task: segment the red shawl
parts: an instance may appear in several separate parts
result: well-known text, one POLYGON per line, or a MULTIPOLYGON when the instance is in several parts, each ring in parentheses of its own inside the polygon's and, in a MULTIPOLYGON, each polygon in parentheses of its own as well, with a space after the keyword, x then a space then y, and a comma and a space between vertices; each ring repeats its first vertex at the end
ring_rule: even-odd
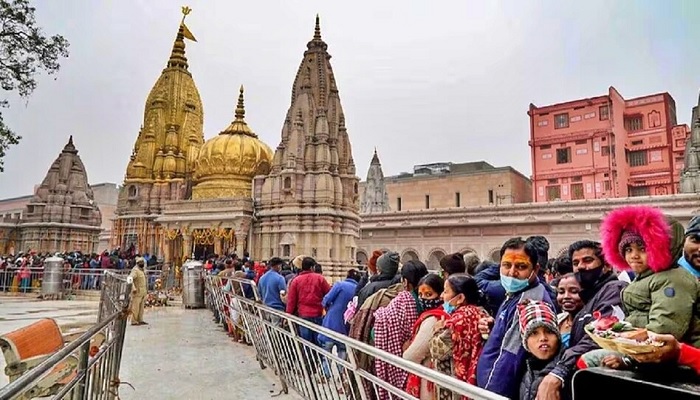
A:
POLYGON ((474 305, 467 305, 458 308, 450 317, 445 326, 452 331, 453 353, 453 366, 455 377, 461 381, 476 385, 476 368, 477 362, 483 347, 484 342, 478 328, 479 319, 489 315, 482 308, 474 305))

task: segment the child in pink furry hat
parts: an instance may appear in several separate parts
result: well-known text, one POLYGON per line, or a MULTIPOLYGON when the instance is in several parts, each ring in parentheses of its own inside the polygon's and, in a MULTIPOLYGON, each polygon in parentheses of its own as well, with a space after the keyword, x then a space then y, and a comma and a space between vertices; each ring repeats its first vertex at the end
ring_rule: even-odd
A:
MULTIPOLYGON (((636 277, 622 292, 625 320, 637 328, 660 334, 670 334, 680 341, 700 347, 700 320, 695 312, 697 299, 700 292, 700 284, 692 275, 678 265, 678 261, 681 256, 684 238, 684 229, 678 221, 666 217, 659 209, 645 206, 632 206, 614 210, 605 217, 601 226, 602 245, 605 258, 616 270, 632 270, 636 277)), ((604 366, 620 369, 630 365, 632 360, 620 354, 604 350, 595 350, 584 355, 578 365, 579 367, 604 366)))

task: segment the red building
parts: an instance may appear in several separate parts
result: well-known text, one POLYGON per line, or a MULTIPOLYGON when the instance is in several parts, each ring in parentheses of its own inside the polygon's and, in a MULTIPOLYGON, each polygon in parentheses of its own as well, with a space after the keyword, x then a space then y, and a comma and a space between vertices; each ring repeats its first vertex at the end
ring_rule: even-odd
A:
POLYGON ((607 95, 541 107, 531 104, 528 113, 530 117, 530 144, 531 149, 533 198, 535 202, 657 195, 679 193, 680 172, 683 167, 685 142, 690 133, 688 125, 677 125, 675 101, 667 92, 626 100, 611 86, 607 95))

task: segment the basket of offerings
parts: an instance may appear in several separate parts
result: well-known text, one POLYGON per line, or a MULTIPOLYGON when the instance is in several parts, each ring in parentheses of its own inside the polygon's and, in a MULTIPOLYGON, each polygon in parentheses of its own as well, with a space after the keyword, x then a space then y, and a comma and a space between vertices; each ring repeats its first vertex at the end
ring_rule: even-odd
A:
POLYGON ((635 328, 627 322, 622 320, 615 316, 602 317, 597 312, 593 314, 594 320, 584 327, 586 332, 594 342, 604 349, 621 353, 627 355, 634 355, 651 353, 656 351, 663 344, 650 338, 646 329, 635 328))

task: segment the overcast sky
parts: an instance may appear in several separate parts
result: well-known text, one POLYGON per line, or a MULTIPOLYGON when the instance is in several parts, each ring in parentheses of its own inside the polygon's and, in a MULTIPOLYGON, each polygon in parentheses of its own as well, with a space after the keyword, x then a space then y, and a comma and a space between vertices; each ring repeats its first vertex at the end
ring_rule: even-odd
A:
MULTIPOLYGON (((396 0, 368 1, 263 1, 189 0, 192 11, 186 23, 199 42, 187 42, 187 57, 204 105, 206 140, 221 131, 232 120, 238 85, 246 85, 246 121, 273 150, 279 142, 283 120, 290 103, 291 86, 307 42, 312 38, 315 13, 320 13, 323 39, 328 43, 359 176, 364 179, 375 145, 387 176, 411 170, 414 164, 443 161, 462 162, 484 160, 498 166, 510 165, 530 175, 528 104, 543 105, 606 94, 609 86, 615 86, 625 98, 667 91, 676 99, 679 123, 688 123, 700 89, 700 1, 557 1, 465 1, 418 1, 396 0)), ((122 182, 126 165, 142 121, 145 98, 167 61, 181 16, 179 3, 171 0, 63 1, 36 0, 37 18, 47 33, 64 35, 70 42, 70 57, 64 61, 57 79, 42 77, 34 94, 25 102, 11 97, 12 109, 2 110, 6 123, 24 137, 20 145, 13 147, 5 159, 5 172, 0 175, 0 198, 30 194, 72 133, 91 182, 122 182)))

